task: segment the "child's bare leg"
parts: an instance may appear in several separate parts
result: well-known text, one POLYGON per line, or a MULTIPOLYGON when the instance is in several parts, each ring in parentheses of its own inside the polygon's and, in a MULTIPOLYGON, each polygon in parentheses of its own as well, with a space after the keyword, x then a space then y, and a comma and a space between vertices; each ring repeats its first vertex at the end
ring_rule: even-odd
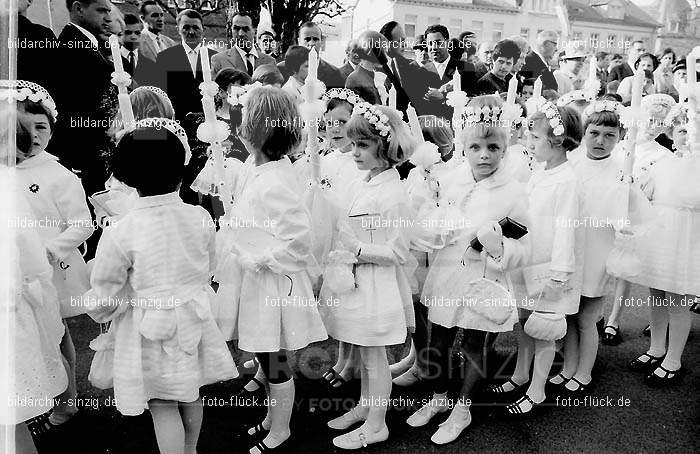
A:
POLYGON ((65 332, 60 344, 60 348, 63 358, 64 365, 68 378, 68 386, 66 390, 57 397, 58 402, 49 418, 49 422, 53 425, 59 425, 66 422, 77 413, 78 409, 76 405, 77 392, 76 375, 76 351, 67 325, 64 319, 65 332))
POLYGON ((180 402, 179 405, 179 410, 184 428, 184 450, 185 454, 195 454, 199 435, 201 430, 203 415, 203 408, 201 398, 199 398, 195 401, 186 403, 180 402))
POLYGON ((183 424, 183 419, 180 413, 178 402, 158 399, 153 399, 149 401, 149 408, 152 417, 159 450, 161 454, 184 454, 185 444, 185 430, 183 424))

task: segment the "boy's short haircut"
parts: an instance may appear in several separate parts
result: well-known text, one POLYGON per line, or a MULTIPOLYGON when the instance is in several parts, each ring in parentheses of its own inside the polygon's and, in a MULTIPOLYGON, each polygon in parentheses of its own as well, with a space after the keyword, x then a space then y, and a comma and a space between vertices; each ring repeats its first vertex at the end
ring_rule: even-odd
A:
POLYGON ((512 58, 514 65, 518 60, 521 52, 520 48, 516 42, 509 39, 505 39, 500 41, 495 45, 492 56, 493 61, 497 60, 500 57, 507 59, 512 58))
POLYGON ((285 67, 290 73, 294 74, 298 73, 300 68, 308 59, 309 49, 303 46, 297 45, 292 45, 287 51, 284 58, 285 62, 285 67))
POLYGON ((279 70, 276 65, 270 64, 265 64, 267 65, 262 65, 255 69, 252 76, 252 82, 259 82, 265 85, 273 85, 278 84, 281 86, 284 82, 284 78, 279 70))

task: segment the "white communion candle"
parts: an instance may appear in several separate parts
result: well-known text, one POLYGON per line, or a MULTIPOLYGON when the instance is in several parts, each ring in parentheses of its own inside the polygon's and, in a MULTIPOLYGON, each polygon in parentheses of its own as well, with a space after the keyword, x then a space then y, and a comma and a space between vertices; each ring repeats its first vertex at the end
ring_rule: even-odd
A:
POLYGON ((541 76, 536 79, 536 80, 533 87, 533 97, 541 97, 542 95, 542 83, 541 76))
POLYGON ((122 59, 120 51, 120 46, 117 35, 111 35, 109 38, 109 43, 114 64, 115 72, 121 72, 124 70, 123 67, 122 59))
POLYGON ((508 89, 506 101, 507 104, 515 104, 515 102, 517 91, 518 82, 517 78, 514 74, 510 80, 508 85, 508 89))

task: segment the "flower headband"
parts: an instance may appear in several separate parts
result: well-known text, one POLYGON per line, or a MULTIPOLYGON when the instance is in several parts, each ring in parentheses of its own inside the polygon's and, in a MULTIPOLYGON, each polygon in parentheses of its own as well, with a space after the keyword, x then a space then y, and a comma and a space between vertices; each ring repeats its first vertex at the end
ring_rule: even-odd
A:
POLYGON ((391 140, 391 134, 390 136, 391 129, 388 123, 390 119, 375 106, 366 102, 360 102, 354 106, 352 116, 359 115, 363 116, 379 134, 381 136, 391 140))
POLYGON ((619 102, 612 100, 597 100, 587 106, 583 113, 583 117, 588 117, 594 113, 607 111, 615 114, 619 117, 623 115, 623 106, 619 102))
POLYGON ((555 136, 559 136, 564 135, 565 131, 561 117, 556 106, 548 101, 539 104, 537 110, 538 112, 542 112, 549 121, 549 124, 552 129, 555 136))
POLYGON ((575 90, 562 95, 557 101, 557 107, 563 107, 573 102, 577 101, 581 101, 592 102, 595 98, 595 94, 588 90, 575 90))
POLYGON ((364 102, 364 100, 353 91, 345 88, 332 88, 324 93, 322 97, 323 101, 328 102, 332 99, 339 99, 347 102, 354 106, 359 103, 364 102))
POLYGON ((41 103, 49 113, 55 122, 58 114, 54 100, 45 88, 35 83, 23 80, 0 80, 0 100, 5 100, 11 103, 15 101, 19 102, 27 100, 35 102, 41 103))
POLYGON ((145 90, 150 91, 162 97, 172 103, 170 99, 166 93, 161 89, 157 87, 153 86, 149 86, 147 85, 145 86, 139 86, 135 88, 132 92, 132 94, 137 92, 141 90, 145 90))
POLYGON ((153 127, 157 129, 164 128, 174 134, 181 142, 185 150, 185 165, 188 165, 191 157, 191 152, 185 130, 180 126, 178 122, 172 119, 156 117, 150 117, 137 121, 135 125, 136 128, 143 127, 153 127))
POLYGON ((656 113, 661 113, 665 109, 670 109, 676 104, 674 99, 670 95, 662 94, 650 94, 642 98, 641 105, 642 109, 647 113, 651 114, 656 113))
POLYGON ((508 127, 512 124, 516 124, 521 121, 522 109, 519 105, 507 104, 503 104, 503 106, 487 106, 477 107, 469 105, 464 109, 463 116, 464 124, 489 123, 503 127, 508 127))
POLYGON ((235 106, 239 105, 243 106, 247 104, 247 96, 249 92, 255 88, 262 87, 263 85, 261 82, 257 81, 251 84, 243 86, 237 86, 233 85, 229 87, 227 101, 231 106, 235 106))

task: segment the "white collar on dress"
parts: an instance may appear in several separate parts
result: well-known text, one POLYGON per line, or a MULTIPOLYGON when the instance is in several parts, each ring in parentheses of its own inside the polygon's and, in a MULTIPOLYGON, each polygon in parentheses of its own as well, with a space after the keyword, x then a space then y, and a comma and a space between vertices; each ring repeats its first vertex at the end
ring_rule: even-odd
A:
POLYGON ((369 172, 364 181, 366 185, 378 185, 389 181, 396 180, 400 180, 400 176, 398 172, 395 167, 390 167, 392 168, 387 169, 374 177, 368 181, 369 172))
POLYGON ((42 151, 16 165, 17 168, 23 169, 36 167, 41 165, 47 162, 54 161, 58 161, 57 157, 45 151, 42 151))
POLYGON ((179 191, 175 191, 170 193, 151 196, 147 196, 139 197, 134 203, 133 209, 149 208, 154 207, 181 202, 183 202, 179 195, 179 191))
POLYGON ((275 161, 270 161, 255 167, 254 160, 252 170, 253 175, 258 176, 262 174, 280 167, 284 167, 292 165, 290 160, 288 156, 284 155, 279 160, 275 161))

